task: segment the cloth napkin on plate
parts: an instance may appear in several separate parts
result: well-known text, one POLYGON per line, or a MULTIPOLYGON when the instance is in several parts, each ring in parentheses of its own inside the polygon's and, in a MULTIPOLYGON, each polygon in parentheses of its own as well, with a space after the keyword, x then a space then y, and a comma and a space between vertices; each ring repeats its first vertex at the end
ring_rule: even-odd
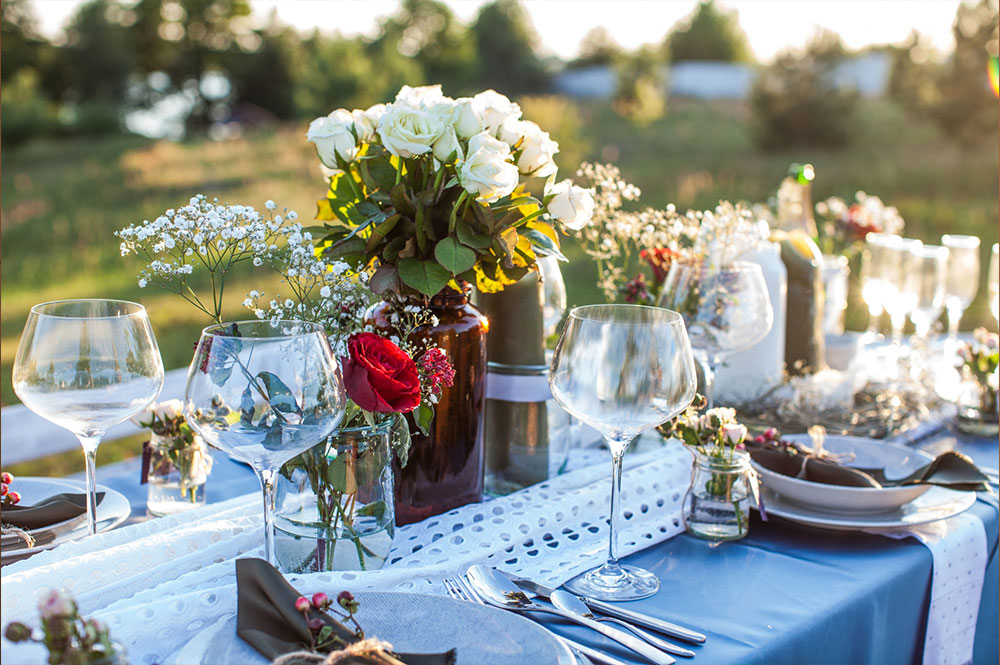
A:
MULTIPOLYGON (((237 596, 237 634, 259 652, 272 661, 286 654, 307 650, 310 643, 310 632, 303 614, 295 610, 295 601, 300 595, 273 566, 261 559, 242 558, 236 560, 237 596)), ((394 657, 407 665, 454 665, 455 649, 444 652, 431 654, 413 654, 393 653, 394 657)), ((320 614, 320 618, 333 629, 336 635, 349 644, 359 640, 347 626, 325 614, 320 614)), ((336 661, 345 665, 366 665, 375 661, 356 656, 336 661)))
POLYGON ((828 455, 818 456, 813 449, 793 442, 779 441, 759 443, 748 441, 746 445, 751 458, 757 463, 773 472, 813 482, 843 486, 881 488, 917 484, 928 484, 961 491, 990 491, 989 480, 966 455, 953 451, 942 453, 936 459, 905 477, 898 479, 887 479, 883 469, 851 467, 828 455))
MULTIPOLYGON (((61 493, 47 498, 31 506, 17 504, 3 507, 3 523, 27 530, 39 529, 81 516, 86 513, 87 494, 77 493, 61 493)), ((98 492, 96 503, 100 504, 104 497, 105 492, 98 492)))

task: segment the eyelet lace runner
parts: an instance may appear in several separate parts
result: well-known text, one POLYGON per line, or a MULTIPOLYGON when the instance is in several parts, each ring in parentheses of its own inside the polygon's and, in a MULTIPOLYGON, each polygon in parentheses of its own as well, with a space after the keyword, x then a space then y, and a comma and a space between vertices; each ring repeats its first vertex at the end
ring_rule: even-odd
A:
MULTIPOLYGON (((105 620, 115 638, 126 645, 131 663, 160 663, 203 628, 236 611, 233 558, 261 553, 261 497, 253 493, 178 515, 140 523, 66 545, 4 568, 1 603, 3 624, 36 616, 37 599, 49 588, 62 587, 76 597, 82 613, 105 620)), ((316 573, 289 577, 290 582, 304 593, 345 589, 356 591, 405 591, 445 595, 442 579, 464 572, 471 564, 485 563, 555 587, 607 558, 610 462, 606 451, 576 450, 570 473, 491 501, 466 506, 398 530, 387 563, 380 571, 316 573)), ((690 454, 679 445, 670 444, 648 452, 626 455, 622 487, 621 553, 624 557, 682 532, 681 503, 690 478, 690 454)), ((18 647, 5 642, 4 657, 17 658, 18 647)))

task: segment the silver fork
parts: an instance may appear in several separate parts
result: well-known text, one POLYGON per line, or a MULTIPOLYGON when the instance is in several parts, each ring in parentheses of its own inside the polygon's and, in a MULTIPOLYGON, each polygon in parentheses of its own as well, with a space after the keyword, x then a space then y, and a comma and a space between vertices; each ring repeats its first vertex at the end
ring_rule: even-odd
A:
MULTIPOLYGON (((571 640, 552 633, 555 638, 567 646, 582 665, 593 665, 594 661, 608 665, 627 665, 623 661, 571 640)), ((449 596, 455 599, 492 607, 485 602, 464 576, 460 575, 453 578, 445 578, 443 581, 449 596)))

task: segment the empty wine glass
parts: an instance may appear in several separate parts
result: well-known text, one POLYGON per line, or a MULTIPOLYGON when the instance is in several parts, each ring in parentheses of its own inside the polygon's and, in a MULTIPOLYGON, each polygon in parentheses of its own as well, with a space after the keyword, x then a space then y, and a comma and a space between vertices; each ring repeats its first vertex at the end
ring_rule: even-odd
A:
POLYGON ((895 270, 892 263, 897 257, 887 249, 899 239, 898 234, 868 233, 865 240, 865 249, 862 256, 861 278, 862 282, 862 296, 869 309, 869 318, 865 337, 869 342, 879 338, 879 322, 888 302, 895 290, 894 284, 895 270))
POLYGON ((667 275, 659 304, 681 314, 687 326, 695 356, 702 366, 705 382, 704 389, 709 408, 714 407, 714 381, 716 369, 727 355, 749 348, 765 337, 773 325, 773 313, 765 282, 759 265, 739 260, 718 269, 700 261, 673 261, 667 275))
POLYGON ((33 412, 75 434, 82 445, 86 457, 87 511, 89 534, 96 534, 96 451, 106 430, 140 412, 155 400, 163 385, 164 373, 161 357, 145 308, 140 304, 118 300, 84 299, 49 302, 32 307, 18 346, 13 368, 13 389, 23 404, 33 412))
POLYGON ((572 309, 555 350, 549 374, 549 382, 554 398, 567 411, 603 434, 612 455, 612 482, 610 516, 609 559, 604 565, 570 580, 565 586, 576 594, 603 600, 622 601, 642 598, 655 594, 660 584, 655 575, 642 569, 618 564, 618 544, 619 498, 623 456, 630 443, 641 431, 653 428, 671 419, 689 405, 695 393, 696 381, 694 361, 683 319, 675 312, 658 308, 633 305, 593 305, 572 309))
POLYGON ((992 249, 988 276, 989 306, 994 317, 1000 324, 1000 285, 997 280, 1000 280, 1000 244, 994 243, 992 249))
POLYGON ((923 245, 912 248, 913 262, 913 269, 912 273, 915 297, 911 318, 914 324, 917 337, 925 342, 933 325, 941 315, 945 302, 945 275, 949 257, 949 249, 941 246, 923 245))
POLYGON ((901 344, 903 331, 907 318, 913 311, 916 304, 918 286, 913 266, 915 261, 913 250, 922 246, 922 242, 916 239, 900 238, 888 246, 887 250, 889 257, 888 265, 893 272, 886 274, 886 279, 891 280, 892 288, 885 302, 886 309, 890 316, 893 342, 897 345, 901 344))
POLYGON ((264 498, 265 548, 267 560, 275 566, 273 525, 274 507, 274 481, 279 468, 287 461, 327 438, 339 424, 345 409, 345 394, 340 369, 321 325, 297 321, 243 321, 211 326, 203 331, 189 370, 185 398, 185 417, 190 426, 211 445, 250 465, 258 475, 264 498))
POLYGON ((942 238, 942 245, 948 249, 949 254, 945 276, 945 304, 948 316, 948 338, 953 348, 956 341, 961 317, 965 309, 969 307, 978 292, 980 272, 980 261, 979 257, 980 239, 976 236, 945 234, 942 238))
POLYGON ((565 313, 567 305, 567 297, 565 285, 559 264, 559 260, 553 256, 545 256, 538 259, 537 263, 542 284, 543 333, 546 338, 553 336, 565 313))

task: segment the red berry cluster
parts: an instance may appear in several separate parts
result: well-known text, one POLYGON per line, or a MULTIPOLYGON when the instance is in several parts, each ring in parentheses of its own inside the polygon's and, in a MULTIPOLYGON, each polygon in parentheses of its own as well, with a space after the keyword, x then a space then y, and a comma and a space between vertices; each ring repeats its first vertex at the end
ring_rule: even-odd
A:
POLYGON ((455 370, 449 361, 445 352, 440 347, 432 347, 421 356, 417 366, 421 376, 422 384, 430 395, 439 396, 443 387, 449 387, 453 385, 455 370))
POLYGON ((762 444, 769 442, 776 442, 780 440, 780 433, 776 428, 772 427, 766 430, 763 434, 757 435, 754 439, 755 443, 762 444))
POLYGON ((21 495, 16 491, 12 491, 9 487, 12 483, 14 478, 9 472, 2 472, 0 475, 0 495, 2 495, 2 505, 15 505, 21 501, 21 495))
POLYGON ((294 604, 296 610, 304 615, 311 634, 312 646, 313 651, 321 650, 330 645, 341 641, 333 632, 325 621, 319 616, 311 616, 312 612, 326 613, 331 612, 346 621, 350 620, 354 625, 359 636, 364 636, 360 626, 354 618, 359 606, 353 595, 348 591, 342 591, 337 595, 336 603, 344 612, 334 610, 334 601, 329 598, 327 594, 320 592, 315 593, 309 598, 299 595, 294 604))

